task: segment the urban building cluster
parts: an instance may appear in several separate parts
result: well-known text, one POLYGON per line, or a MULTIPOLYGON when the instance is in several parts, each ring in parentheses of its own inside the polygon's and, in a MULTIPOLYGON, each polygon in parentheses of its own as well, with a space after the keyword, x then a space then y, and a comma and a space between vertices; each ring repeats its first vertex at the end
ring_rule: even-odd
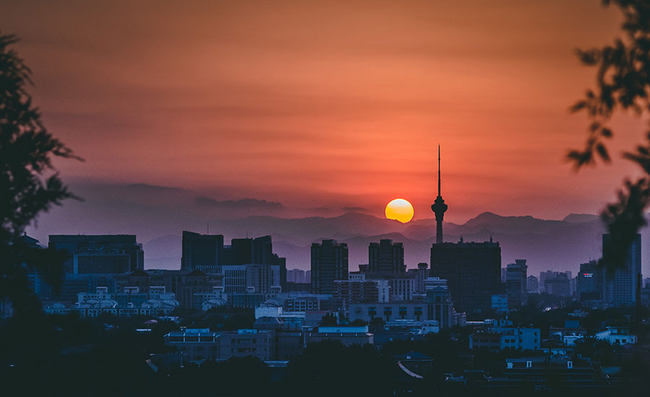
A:
MULTIPOLYGON (((650 286, 641 287, 641 235, 631 244, 625 265, 609 273, 595 261, 582 264, 576 278, 569 272, 543 271, 538 277, 528 274, 526 260, 520 259, 502 268, 500 244, 494 241, 476 242, 445 242, 443 235, 443 219, 448 207, 441 197, 440 170, 438 176, 438 195, 431 207, 436 219, 436 239, 430 249, 430 263, 420 263, 410 269, 405 265, 403 244, 385 238, 368 245, 368 262, 352 270, 349 265, 347 244, 328 239, 311 244, 310 270, 286 269, 286 259, 274 254, 271 236, 232 239, 227 245, 223 235, 182 231, 182 256, 179 270, 144 270, 144 251, 134 235, 50 235, 48 245, 51 249, 66 251, 67 257, 64 266, 65 277, 59 291, 54 291, 37 271, 28 274, 30 284, 48 313, 76 311, 83 317, 95 317, 105 313, 118 316, 153 315, 169 315, 177 311, 198 310, 205 311, 219 307, 258 309, 279 323, 294 327, 314 313, 325 313, 336 318, 338 323, 354 322, 370 324, 379 321, 389 327, 399 322, 420 329, 442 329, 465 324, 467 318, 487 318, 506 313, 525 305, 530 294, 546 294, 564 299, 576 299, 589 308, 619 307, 648 301, 650 286)), ((611 245, 609 235, 603 235, 603 252, 611 245)), ((25 236, 25 243, 37 246, 37 241, 25 236)), ((3 301, 3 312, 12 309, 3 301)))
MULTIPOLYGON (((174 351, 164 355, 164 361, 173 365, 200 364, 208 360, 227 360, 233 357, 253 356, 265 362, 285 362, 301 354, 310 343, 333 339, 347 345, 379 345, 398 340, 414 341, 448 328, 463 327, 468 330, 470 350, 512 351, 549 354, 567 369, 573 369, 572 347, 587 337, 621 346, 635 344, 638 338, 628 328, 604 324, 598 332, 589 334, 580 324, 580 311, 561 328, 543 329, 533 326, 514 326, 507 314, 518 310, 535 296, 551 296, 563 301, 580 302, 585 310, 627 306, 649 302, 650 285, 641 283, 641 235, 637 236, 630 248, 624 265, 609 273, 595 261, 581 264, 579 273, 546 271, 537 276, 529 275, 526 260, 521 259, 502 267, 501 247, 497 241, 469 242, 462 240, 454 243, 444 241, 442 223, 447 206, 441 196, 439 184, 438 196, 432 206, 437 221, 436 238, 430 249, 430 262, 406 267, 403 243, 385 239, 368 244, 368 262, 350 269, 347 243, 326 239, 312 244, 310 270, 286 269, 286 260, 274 253, 271 236, 233 239, 226 245, 223 235, 183 232, 180 270, 143 269, 144 251, 134 235, 51 235, 48 247, 67 252, 62 286, 56 291, 39 272, 28 270, 29 283, 48 314, 78 313, 82 317, 94 318, 104 316, 178 319, 187 314, 215 310, 248 310, 254 314, 253 327, 229 331, 217 329, 180 327, 164 335, 164 343, 174 351)), ((506 365, 515 382, 517 370, 535 370, 541 364, 533 358, 529 360, 511 359, 506 365)), ((11 303, 0 301, 1 316, 11 316, 11 303)), ((612 243, 608 235, 603 235, 603 251, 612 243)), ((25 236, 26 243, 37 246, 38 241, 25 236)), ((408 373, 408 360, 399 361, 408 373)))

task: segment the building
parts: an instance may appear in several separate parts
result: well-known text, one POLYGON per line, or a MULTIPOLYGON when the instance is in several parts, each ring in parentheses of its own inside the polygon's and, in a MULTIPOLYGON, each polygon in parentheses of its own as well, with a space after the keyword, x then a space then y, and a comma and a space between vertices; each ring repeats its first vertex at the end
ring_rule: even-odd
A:
POLYGON ((280 257, 272 252, 272 241, 271 236, 265 236, 254 238, 246 238, 232 239, 230 245, 224 245, 223 235, 205 235, 183 231, 183 252, 181 262, 181 270, 188 272, 197 270, 207 273, 222 273, 222 266, 255 265, 280 266, 280 281, 278 285, 284 288, 286 287, 286 259, 280 257))
MULTIPOLYGON (((641 273, 641 235, 637 234, 630 247, 623 267, 618 267, 613 272, 609 272, 606 265, 603 270, 603 290, 602 297, 606 304, 613 306, 626 306, 635 304, 640 292, 642 276, 641 273)), ((603 234, 603 256, 605 256, 607 249, 613 249, 608 246, 613 243, 609 234, 603 234)))
POLYGON ((557 296, 562 297, 571 297, 571 279, 570 272, 543 272, 542 275, 546 274, 542 279, 544 280, 543 283, 544 292, 548 294, 557 296))
POLYGON ((140 292, 137 287, 128 288, 124 291, 119 293, 109 293, 106 287, 98 287, 95 293, 79 293, 77 302, 72 309, 78 312, 80 317, 89 318, 95 318, 101 315, 110 315, 118 317, 151 316, 169 316, 179 305, 175 298, 175 294, 166 292, 165 287, 161 286, 159 287, 151 287, 147 293, 140 292))
POLYGON ((508 264, 506 267, 506 278, 505 282, 506 286, 506 294, 508 298, 508 304, 511 309, 520 307, 521 305, 525 303, 527 291, 527 267, 525 259, 518 259, 512 264, 508 264))
POLYGON ((418 294, 422 294, 426 292, 425 283, 426 279, 430 276, 429 275, 428 263, 418 263, 417 269, 410 269, 406 272, 410 275, 415 275, 415 292, 418 294))
POLYGON ((272 299, 280 303, 285 313, 302 313, 326 311, 331 308, 331 304, 332 296, 325 294, 296 293, 280 294, 272 299))
POLYGON ((115 274, 143 270, 144 266, 144 252, 141 244, 137 242, 135 235, 50 235, 48 246, 53 249, 67 251, 69 255, 68 259, 64 262, 64 272, 70 274, 115 274))
POLYGON ((499 313, 507 313, 510 308, 508 304, 508 296, 505 294, 493 294, 491 297, 491 308, 494 312, 499 313))
POLYGON ((311 283, 310 276, 310 272, 299 269, 292 269, 287 271, 287 281, 290 282, 300 284, 305 284, 303 283, 309 284, 311 283))
POLYGON ((369 243, 369 255, 368 272, 372 274, 391 275, 398 275, 406 272, 406 267, 404 263, 404 249, 402 243, 394 243, 389 239, 383 239, 378 243, 369 243))
POLYGON ((379 295, 378 280, 367 280, 364 278, 349 278, 346 280, 335 280, 336 292, 334 296, 334 301, 335 307, 347 312, 350 304, 361 303, 378 303, 380 297, 379 295))
POLYGON ((647 307, 650 307, 650 285, 646 284, 647 285, 643 288, 642 288, 640 293, 641 301, 642 304, 647 307))
POLYGON ((114 293, 119 291, 116 278, 121 275, 105 273, 91 273, 79 274, 65 273, 62 282, 58 291, 45 282, 42 274, 34 272, 27 275, 29 283, 39 299, 43 302, 59 302, 65 305, 70 305, 76 302, 79 293, 92 293, 99 287, 106 288, 108 292, 114 293))
POLYGON ((236 293, 228 294, 229 303, 232 307, 236 308, 240 308, 253 309, 260 305, 270 297, 273 295, 271 294, 267 294, 248 292, 243 293, 236 293))
POLYGON ((187 273, 176 270, 148 270, 146 271, 138 271, 114 276, 115 282, 115 289, 109 289, 109 291, 122 291, 129 287, 138 287, 139 290, 146 292, 150 286, 165 286, 166 290, 178 293, 177 287, 179 279, 182 275, 187 273))
POLYGON ((502 292, 501 281, 501 249, 498 242, 465 242, 461 239, 458 243, 433 243, 431 250, 431 275, 447 280, 448 285, 456 310, 460 312, 477 313, 483 313, 490 310, 491 302, 491 296, 502 292))
POLYGON ((531 275, 527 277, 527 293, 530 294, 535 294, 539 293, 539 282, 537 277, 533 275, 531 275))
POLYGON ((222 264, 226 265, 259 264, 276 264, 277 260, 276 256, 272 251, 272 240, 270 235, 253 238, 246 238, 232 239, 230 246, 224 246, 224 258, 222 264))
POLYGON ((374 343, 374 335, 370 333, 367 326, 335 326, 331 327, 318 327, 314 330, 304 331, 304 345, 306 346, 310 343, 316 343, 328 340, 338 341, 346 346, 372 344, 374 343))
POLYGON ((390 287, 390 302, 409 302, 413 300, 416 293, 416 274, 403 273, 402 275, 396 275, 385 279, 390 287))
POLYGON ((197 307, 204 302, 200 294, 213 292, 215 287, 222 287, 222 279, 220 275, 210 274, 205 273, 198 270, 195 270, 189 273, 182 272, 173 276, 172 283, 181 308, 186 309, 192 309, 197 307))
POLYGON ((235 331, 214 332, 207 328, 201 329, 192 329, 182 328, 178 331, 173 331, 163 336, 166 346, 176 347, 181 356, 181 365, 188 362, 195 362, 200 363, 206 360, 222 361, 235 357, 243 357, 252 356, 264 361, 272 360, 273 354, 273 336, 271 331, 267 331, 251 329, 242 329, 235 331))
POLYGON ((336 289, 335 280, 344 280, 348 279, 348 248, 346 243, 339 243, 334 240, 323 240, 322 243, 313 243, 311 247, 311 278, 312 292, 322 294, 336 294, 336 289))
POLYGON ((580 302, 588 302, 601 301, 603 289, 603 272, 597 261, 589 261, 591 262, 584 263, 580 265, 580 270, 577 277, 577 297, 580 302))
POLYGON ((595 339, 600 340, 606 341, 612 345, 617 345, 636 344, 638 340, 637 336, 630 334, 630 329, 623 327, 606 327, 606 329, 595 334, 595 339))
POLYGON ((228 297, 224 290, 222 286, 213 286, 212 292, 197 292, 193 294, 192 305, 194 310, 208 311, 209 310, 217 307, 226 306, 228 303, 228 297))
POLYGON ((438 322, 440 328, 447 328, 452 326, 456 323, 454 318, 455 312, 451 297, 446 280, 435 277, 431 277, 426 279, 425 283, 427 311, 427 320, 434 320, 438 322))
POLYGON ((363 321, 369 323, 377 319, 381 319, 385 323, 395 320, 408 320, 423 321, 428 320, 428 305, 425 303, 385 303, 381 304, 369 303, 362 303, 358 304, 350 304, 350 315, 349 319, 353 322, 357 320, 363 321))
POLYGON ((199 270, 205 273, 216 273, 219 269, 219 265, 223 264, 224 239, 223 235, 205 235, 187 231, 182 231, 182 247, 181 270, 189 272, 195 270, 199 270))
POLYGON ((225 294, 244 293, 271 294, 276 294, 281 292, 282 267, 277 265, 251 264, 245 264, 243 265, 226 265, 222 266, 223 282, 223 286, 225 294))
POLYGON ((469 346, 471 350, 483 349, 494 350, 508 350, 531 351, 539 350, 541 346, 541 333, 539 329, 535 328, 494 327, 489 329, 476 331, 470 335, 469 346))

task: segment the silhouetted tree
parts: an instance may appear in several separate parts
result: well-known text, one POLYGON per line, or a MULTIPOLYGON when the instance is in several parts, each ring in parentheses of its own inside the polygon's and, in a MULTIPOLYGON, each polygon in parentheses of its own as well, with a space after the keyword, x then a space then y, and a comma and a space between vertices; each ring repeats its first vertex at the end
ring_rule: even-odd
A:
POLYGON ((35 220, 38 214, 60 204, 62 200, 73 197, 61 180, 52 163, 53 157, 77 158, 68 147, 52 136, 42 124, 40 112, 32 103, 32 99, 26 88, 32 83, 30 70, 12 47, 19 40, 13 35, 0 35, 0 299, 9 299, 13 304, 15 316, 28 315, 41 309, 38 302, 28 288, 25 265, 26 263, 42 272, 54 286, 62 273, 63 256, 51 251, 29 246, 22 237, 26 227, 35 220))
POLYGON ((309 344, 303 354, 291 361, 289 365, 287 384, 290 385, 287 395, 334 396, 358 396, 362 395, 373 396, 391 395, 394 377, 398 370, 393 360, 382 358, 379 352, 371 345, 360 346, 356 345, 346 347, 339 342, 329 340, 318 343, 309 344))
MULTIPOLYGON (((597 68, 595 88, 587 90, 584 98, 572 106, 572 112, 585 111, 591 121, 588 130, 588 135, 584 149, 569 151, 568 158, 578 169, 586 165, 594 165, 598 158, 606 163, 612 161, 605 141, 612 139, 614 132, 608 124, 614 113, 620 110, 626 111, 631 110, 639 116, 650 114, 650 7, 648 0, 602 0, 605 6, 613 4, 620 8, 623 13, 624 19, 622 26, 624 37, 615 39, 612 45, 584 50, 577 50, 577 54, 582 64, 597 68)), ((611 236, 611 244, 604 252, 601 261, 610 271, 624 264, 628 249, 640 228, 646 225, 645 211, 650 203, 650 127, 645 142, 637 146, 635 150, 623 153, 623 158, 632 161, 641 167, 646 174, 635 181, 626 180, 616 202, 608 204, 601 214, 611 236)))

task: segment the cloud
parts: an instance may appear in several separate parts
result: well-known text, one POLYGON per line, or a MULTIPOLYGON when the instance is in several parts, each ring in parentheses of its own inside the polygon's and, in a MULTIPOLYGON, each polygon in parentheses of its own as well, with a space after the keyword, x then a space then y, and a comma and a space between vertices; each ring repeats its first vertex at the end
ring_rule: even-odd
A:
POLYGON ((341 208, 347 212, 367 212, 368 210, 367 208, 355 206, 346 206, 341 208))
POLYGON ((272 201, 247 198, 236 200, 226 200, 220 201, 204 196, 199 196, 195 198, 196 204, 206 207, 210 207, 224 209, 283 209, 284 207, 281 203, 272 201))
POLYGON ((143 183, 134 183, 132 184, 128 184, 127 187, 129 189, 144 191, 155 192, 180 192, 184 190, 182 189, 174 187, 161 186, 143 183))

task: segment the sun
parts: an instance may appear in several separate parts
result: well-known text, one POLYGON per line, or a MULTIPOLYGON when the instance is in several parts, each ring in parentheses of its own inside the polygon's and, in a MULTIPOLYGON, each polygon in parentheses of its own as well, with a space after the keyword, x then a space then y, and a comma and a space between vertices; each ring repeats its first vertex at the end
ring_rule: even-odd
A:
POLYGON ((409 201, 400 198, 396 198, 389 202, 386 206, 385 210, 385 214, 387 219, 396 220, 402 223, 406 223, 410 221, 413 217, 414 211, 413 207, 409 201))

